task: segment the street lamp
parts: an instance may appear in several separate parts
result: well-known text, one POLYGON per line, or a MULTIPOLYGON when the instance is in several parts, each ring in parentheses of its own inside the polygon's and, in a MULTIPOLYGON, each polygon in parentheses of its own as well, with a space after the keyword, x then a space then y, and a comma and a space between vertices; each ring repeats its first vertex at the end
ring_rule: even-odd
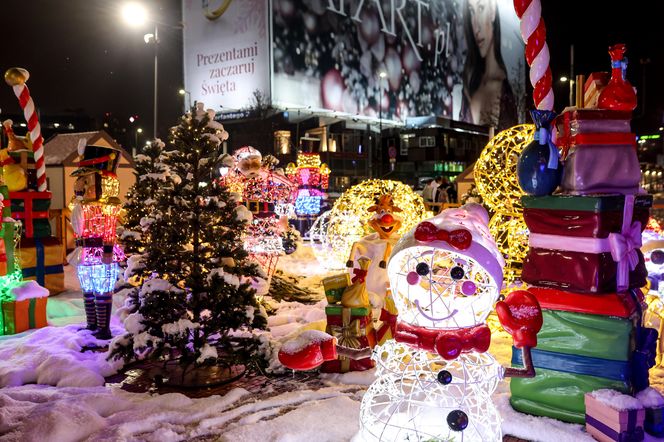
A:
POLYGON ((378 145, 379 167, 379 174, 382 175, 382 110, 383 88, 383 80, 387 77, 387 73, 384 71, 379 72, 379 130, 378 145))
POLYGON ((569 100, 570 100, 569 104, 570 106, 574 106, 573 97, 573 91, 575 80, 571 79, 566 76, 560 76, 560 81, 564 83, 568 82, 569 84, 569 100))
POLYGON ((138 142, 139 134, 141 134, 143 132, 142 128, 137 128, 135 132, 135 142, 134 146, 132 150, 132 157, 135 157, 137 153, 138 146, 138 142))
POLYGON ((187 108, 186 106, 185 112, 189 111, 191 108, 191 96, 190 92, 186 90, 181 88, 182 89, 179 89, 178 93, 186 98, 186 102, 187 108))
POLYGON ((158 34, 158 22, 149 18, 147 10, 144 5, 132 2, 124 5, 122 9, 122 17, 126 24, 133 27, 140 27, 150 20, 154 25, 154 34, 144 34, 144 40, 146 44, 154 43, 154 105, 153 136, 157 139, 157 123, 158 101, 158 45, 159 41, 158 34))

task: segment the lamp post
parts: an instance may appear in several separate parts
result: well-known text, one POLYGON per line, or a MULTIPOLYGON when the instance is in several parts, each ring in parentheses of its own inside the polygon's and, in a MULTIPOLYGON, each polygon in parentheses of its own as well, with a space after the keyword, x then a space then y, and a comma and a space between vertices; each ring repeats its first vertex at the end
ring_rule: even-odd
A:
POLYGON ((135 142, 134 146, 132 150, 132 157, 135 157, 137 153, 138 148, 138 144, 139 134, 141 134, 143 132, 142 128, 137 128, 135 132, 135 142))
POLYGON ((386 78, 387 74, 384 70, 379 73, 379 130, 378 145, 379 167, 379 176, 382 176, 382 110, 383 88, 383 80, 386 78))
POLYGON ((185 112, 189 111, 191 108, 191 96, 190 92, 182 88, 178 90, 179 94, 185 97, 186 107, 185 112))
POLYGON ((569 83, 569 97, 570 103, 569 101, 569 106, 574 106, 574 99, 573 90, 575 81, 573 79, 569 78, 566 76, 560 76, 560 81, 564 83, 569 83))
POLYGON ((149 33, 144 35, 144 40, 146 44, 154 44, 154 103, 153 136, 157 139, 157 123, 158 101, 158 45, 159 41, 158 36, 158 24, 155 20, 149 19, 147 10, 144 5, 132 2, 124 5, 122 9, 122 15, 124 22, 133 27, 140 27, 149 21, 153 23, 154 27, 154 33, 149 33))

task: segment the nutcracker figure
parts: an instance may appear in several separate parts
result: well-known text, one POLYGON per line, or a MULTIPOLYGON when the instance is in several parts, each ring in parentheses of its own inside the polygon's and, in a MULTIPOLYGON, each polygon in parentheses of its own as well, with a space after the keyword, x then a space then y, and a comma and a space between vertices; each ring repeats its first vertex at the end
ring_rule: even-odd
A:
POLYGON ((121 208, 120 201, 118 197, 119 187, 116 171, 121 154, 119 150, 104 146, 89 145, 85 146, 79 145, 79 154, 83 157, 78 164, 79 168, 71 174, 76 180, 74 187, 75 196, 70 205, 72 211, 71 222, 76 238, 76 249, 69 262, 76 267, 80 285, 84 295, 84 302, 88 330, 94 330, 94 335, 100 339, 111 339, 110 320, 112 301, 112 294, 119 270, 118 262, 124 259, 123 253, 116 243, 116 226, 121 208))

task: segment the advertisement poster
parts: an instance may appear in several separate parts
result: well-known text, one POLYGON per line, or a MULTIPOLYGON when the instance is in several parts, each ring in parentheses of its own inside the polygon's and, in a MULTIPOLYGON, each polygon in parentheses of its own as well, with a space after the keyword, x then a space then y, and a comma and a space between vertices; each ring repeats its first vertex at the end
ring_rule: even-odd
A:
POLYGON ((241 109, 251 104, 254 92, 258 91, 269 96, 269 83, 268 0, 183 0, 184 41, 184 72, 185 90, 191 94, 191 102, 198 101, 205 103, 206 108, 211 108, 218 111, 241 109))
POLYGON ((524 46, 519 33, 519 23, 510 0, 272 0, 273 37, 273 103, 287 107, 307 107, 355 115, 387 118, 403 121, 408 117, 435 115, 503 129, 525 119, 525 74, 524 46))

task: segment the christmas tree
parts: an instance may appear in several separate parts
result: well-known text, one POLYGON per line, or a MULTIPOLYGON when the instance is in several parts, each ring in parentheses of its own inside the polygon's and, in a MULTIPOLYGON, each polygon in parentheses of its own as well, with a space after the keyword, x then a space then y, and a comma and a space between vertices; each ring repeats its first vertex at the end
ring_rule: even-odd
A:
POLYGON ((196 109, 182 117, 179 125, 172 128, 168 145, 160 155, 163 169, 159 172, 160 187, 150 198, 155 200, 139 223, 150 240, 144 244, 144 251, 140 258, 131 261, 125 275, 137 272, 144 278, 135 296, 129 296, 125 308, 127 333, 111 343, 110 358, 171 360, 176 359, 184 366, 244 362, 258 346, 251 329, 265 327, 265 318, 260 315, 251 284, 262 276, 257 266, 247 259, 241 236, 251 215, 244 206, 238 206, 235 197, 216 182, 220 165, 220 143, 228 137, 222 125, 213 120, 214 110, 205 111, 199 102, 196 109))
POLYGON ((144 244, 150 240, 145 237, 141 224, 141 220, 147 217, 154 207, 156 200, 156 196, 166 178, 167 170, 162 160, 162 155, 165 145, 160 139, 156 139, 146 145, 141 154, 136 155, 134 165, 136 180, 135 184, 131 186, 127 194, 124 206, 125 214, 123 218, 123 226, 120 237, 125 254, 130 255, 143 252, 144 244))

